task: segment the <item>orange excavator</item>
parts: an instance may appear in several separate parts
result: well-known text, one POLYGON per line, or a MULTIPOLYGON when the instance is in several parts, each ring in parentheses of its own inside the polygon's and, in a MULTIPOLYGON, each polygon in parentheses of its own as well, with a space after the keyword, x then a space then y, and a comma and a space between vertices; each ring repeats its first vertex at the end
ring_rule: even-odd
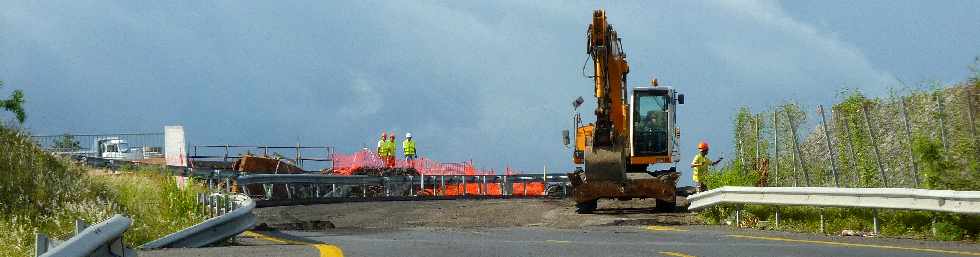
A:
MULTIPOLYGON (((573 195, 578 213, 590 213, 597 208, 598 200, 604 198, 624 200, 651 198, 656 198, 656 209, 661 211, 674 210, 676 194, 676 181, 680 175, 676 170, 676 164, 679 160, 678 148, 679 130, 675 128, 676 116, 676 106, 684 102, 684 94, 678 94, 670 87, 658 85, 656 78, 647 86, 632 87, 628 96, 627 77, 629 66, 619 37, 602 9, 593 12, 592 23, 588 29, 587 52, 593 64, 593 78, 596 103, 594 123, 582 124, 581 114, 576 112, 584 101, 581 97, 572 103, 576 111, 574 119, 575 131, 573 161, 576 165, 576 171, 568 174, 573 188, 573 195), (670 167, 658 170, 647 170, 656 165, 670 167)), ((571 140, 567 129, 564 133, 564 141, 567 148, 571 140)))

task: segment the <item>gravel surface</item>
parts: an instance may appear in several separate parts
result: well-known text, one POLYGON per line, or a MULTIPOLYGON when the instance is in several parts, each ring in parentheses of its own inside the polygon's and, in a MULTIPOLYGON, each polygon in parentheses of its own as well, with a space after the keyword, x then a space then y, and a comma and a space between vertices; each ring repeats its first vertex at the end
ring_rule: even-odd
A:
POLYGON ((526 227, 577 228, 588 226, 685 225, 701 223, 691 214, 686 212, 668 213, 654 213, 655 201, 651 199, 627 201, 603 200, 595 214, 588 215, 574 214, 574 202, 568 200, 546 199, 516 199, 496 200, 449 200, 386 202, 365 202, 260 208, 255 210, 259 224, 265 223, 271 229, 303 230, 305 224, 320 224, 319 227, 311 227, 306 230, 323 230, 327 222, 337 229, 392 229, 417 227, 472 228, 526 227))

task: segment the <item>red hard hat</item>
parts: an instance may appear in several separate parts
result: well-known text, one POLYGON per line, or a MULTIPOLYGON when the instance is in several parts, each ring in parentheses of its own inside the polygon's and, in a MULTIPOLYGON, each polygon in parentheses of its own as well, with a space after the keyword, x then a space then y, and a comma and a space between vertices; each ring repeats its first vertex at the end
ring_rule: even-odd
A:
POLYGON ((699 143, 697 147, 700 150, 705 150, 709 149, 709 144, 703 141, 699 143))

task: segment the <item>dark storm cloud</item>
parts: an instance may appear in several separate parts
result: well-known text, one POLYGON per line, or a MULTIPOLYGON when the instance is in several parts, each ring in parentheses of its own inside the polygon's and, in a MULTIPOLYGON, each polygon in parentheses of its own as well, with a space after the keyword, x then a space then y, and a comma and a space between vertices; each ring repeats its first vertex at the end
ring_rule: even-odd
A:
MULTIPOLYGON (((547 164, 552 171, 569 169, 569 152, 560 145, 560 131, 571 126, 571 99, 592 96, 592 81, 582 77, 586 29, 594 8, 605 8, 623 40, 631 64, 630 85, 644 85, 654 76, 686 93, 689 101, 680 111, 685 163, 698 139, 709 139, 720 153, 731 145, 728 122, 736 107, 745 104, 759 111, 786 99, 798 99, 808 104, 829 103, 841 87, 859 88, 877 94, 895 85, 894 76, 831 27, 817 26, 795 17, 776 1, 688 2, 615 2, 603 4, 580 2, 304 2, 246 3, 238 1, 127 2, 24 2, 0 3, 0 77, 10 87, 26 90, 29 128, 36 133, 154 131, 167 124, 183 124, 192 144, 295 144, 329 144, 346 153, 372 144, 380 131, 413 132, 424 155, 447 161, 474 160, 480 166, 502 169, 506 165, 534 171, 547 164)), ((963 62, 949 62, 949 69, 961 69, 974 53, 966 53, 963 62)), ((880 47, 908 46, 882 37, 880 47)), ((928 41, 914 45, 929 49, 928 41)), ((880 19, 870 12, 865 19, 880 19)), ((595 106, 586 104, 585 115, 595 106)))

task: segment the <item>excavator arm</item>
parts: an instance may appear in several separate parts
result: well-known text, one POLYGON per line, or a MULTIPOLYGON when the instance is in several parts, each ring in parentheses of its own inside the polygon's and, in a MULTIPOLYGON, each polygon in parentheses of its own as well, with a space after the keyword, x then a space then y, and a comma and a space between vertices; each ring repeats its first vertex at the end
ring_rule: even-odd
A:
POLYGON ((630 70, 617 33, 609 23, 603 10, 596 10, 593 14, 593 20, 588 29, 588 42, 586 50, 593 62, 594 74, 595 95, 597 102, 595 113, 596 117, 593 141, 593 146, 604 147, 622 146, 628 132, 628 105, 626 99, 626 76, 630 70))

